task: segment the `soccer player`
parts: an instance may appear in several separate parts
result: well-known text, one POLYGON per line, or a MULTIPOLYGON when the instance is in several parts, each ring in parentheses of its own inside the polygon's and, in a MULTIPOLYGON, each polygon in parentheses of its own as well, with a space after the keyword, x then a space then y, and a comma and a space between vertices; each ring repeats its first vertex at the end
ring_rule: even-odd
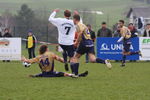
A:
POLYGON ((124 20, 119 20, 118 27, 120 31, 121 37, 117 42, 119 43, 119 42, 123 41, 123 51, 122 62, 121 66, 124 67, 125 65, 126 60, 126 56, 131 55, 135 55, 139 54, 141 57, 142 55, 140 51, 132 52, 130 52, 131 40, 130 42, 131 34, 130 30, 126 27, 124 25, 125 21, 124 23, 124 20))
MULTIPOLYGON (((54 62, 55 60, 59 61, 63 63, 64 62, 63 58, 60 57, 49 51, 48 47, 46 46, 48 45, 42 45, 39 50, 39 56, 35 57, 36 58, 30 59, 22 58, 22 59, 23 62, 32 63, 30 64, 34 63, 38 63, 40 68, 42 72, 42 73, 35 75, 30 75, 30 77, 62 77, 66 76, 70 77, 74 77, 76 75, 62 72, 56 72, 54 68, 54 62)), ((79 75, 80 77, 84 77, 87 76, 88 72, 86 70, 86 72, 79 75)))
MULTIPOLYGON (((57 12, 59 12, 59 10, 57 9, 53 11, 49 18, 49 21, 54 25, 57 27, 58 31, 59 34, 58 39, 59 44, 65 53, 64 57, 65 56, 66 57, 68 55, 70 59, 70 66, 72 70, 72 63, 75 50, 74 47, 74 42, 75 32, 76 28, 73 22, 74 21, 70 19, 71 15, 71 12, 69 10, 65 10, 64 13, 64 17, 66 18, 55 18, 57 12)), ((68 65, 66 61, 65 63, 65 69, 67 69, 67 65, 68 65)))
POLYGON ((82 24, 80 21, 80 16, 77 14, 73 16, 73 20, 75 25, 76 25, 76 29, 78 33, 78 37, 75 43, 75 45, 77 48, 76 54, 74 56, 74 62, 72 63, 75 75, 78 75, 79 61, 80 58, 83 54, 88 53, 88 54, 90 61, 90 62, 95 63, 99 63, 106 64, 108 68, 111 68, 112 67, 111 63, 107 60, 103 60, 99 58, 96 58, 94 52, 94 44, 92 39, 91 38, 90 33, 86 25, 82 24))

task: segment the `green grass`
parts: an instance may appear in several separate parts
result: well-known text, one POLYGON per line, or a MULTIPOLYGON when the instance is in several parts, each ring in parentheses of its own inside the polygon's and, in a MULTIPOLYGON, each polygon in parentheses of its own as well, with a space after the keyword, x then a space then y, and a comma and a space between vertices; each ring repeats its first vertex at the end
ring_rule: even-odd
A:
MULTIPOLYGON (((106 65, 96 64, 85 64, 84 62, 84 58, 82 57, 80 64, 80 72, 84 72, 85 70, 89 70, 89 75, 87 77, 83 78, 79 78, 75 79, 67 77, 59 78, 29 78, 27 75, 40 73, 40 69, 39 69, 37 64, 32 65, 30 68, 24 68, 20 62, 16 62, 4 63, 0 62, 0 100, 150 100, 150 85, 149 87, 150 79, 149 73, 150 71, 149 62, 145 62, 127 63, 127 66, 123 68, 119 67, 120 63, 113 63, 113 68, 112 70, 108 70, 105 66, 106 65)), ((64 68, 62 63, 56 62, 55 65, 57 71, 64 71, 64 68)), ((27 53, 24 49, 24 55, 28 54, 27 53)), ((54 51, 54 48, 51 48, 52 51, 54 51)), ((60 55, 60 52, 56 54, 60 55)))

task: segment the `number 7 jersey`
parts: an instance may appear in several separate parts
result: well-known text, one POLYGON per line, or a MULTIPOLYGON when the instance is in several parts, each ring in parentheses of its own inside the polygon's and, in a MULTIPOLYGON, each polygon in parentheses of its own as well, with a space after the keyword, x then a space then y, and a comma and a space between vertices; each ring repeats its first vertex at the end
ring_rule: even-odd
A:
POLYGON ((56 12, 54 12, 50 15, 49 20, 50 22, 57 27, 58 31, 58 35, 59 33, 58 38, 58 43, 62 45, 73 45, 74 44, 74 40, 76 28, 74 24, 73 20, 64 18, 55 18, 56 14, 56 12))

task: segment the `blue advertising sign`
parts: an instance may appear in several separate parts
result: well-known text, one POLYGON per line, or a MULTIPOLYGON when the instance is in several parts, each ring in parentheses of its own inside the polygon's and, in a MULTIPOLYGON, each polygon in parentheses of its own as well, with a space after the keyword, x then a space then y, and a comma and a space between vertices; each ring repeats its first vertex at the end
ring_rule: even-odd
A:
MULTIPOLYGON (((103 59, 118 60, 122 60, 122 54, 123 46, 122 42, 118 43, 117 44, 117 40, 120 38, 114 38, 104 37, 102 38, 97 38, 97 57, 99 57, 103 59)), ((131 40, 132 44, 130 50, 133 51, 139 51, 139 38, 132 38, 131 40)), ((139 55, 133 55, 131 56, 127 56, 127 60, 139 60, 139 55)))

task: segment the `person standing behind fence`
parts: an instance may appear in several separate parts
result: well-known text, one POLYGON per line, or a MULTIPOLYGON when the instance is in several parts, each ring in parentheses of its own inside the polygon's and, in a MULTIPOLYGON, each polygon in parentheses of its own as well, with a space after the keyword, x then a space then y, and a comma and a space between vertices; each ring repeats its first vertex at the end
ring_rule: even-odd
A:
MULTIPOLYGON (((10 32, 8 28, 5 28, 4 33, 5 34, 1 37, 8 38, 12 37, 12 34, 11 36, 10 32)), ((10 60, 3 60, 3 62, 10 62, 10 60)))
POLYGON ((145 29, 143 37, 150 37, 150 24, 147 24, 146 27, 146 29, 145 29))
POLYGON ((107 25, 106 22, 102 22, 102 28, 101 28, 98 30, 97 37, 112 37, 112 32, 108 27, 107 29, 107 25))
POLYGON ((28 50, 29 59, 36 57, 35 56, 35 51, 36 41, 37 41, 35 36, 33 34, 32 30, 29 30, 28 33, 27 42, 26 43, 26 47, 28 50))
MULTIPOLYGON (((87 26, 89 30, 91 37, 91 38, 93 41, 94 43, 96 39, 96 37, 94 30, 93 32, 91 25, 89 23, 87 26)), ((88 54, 86 54, 86 63, 90 62, 89 61, 88 54)))

